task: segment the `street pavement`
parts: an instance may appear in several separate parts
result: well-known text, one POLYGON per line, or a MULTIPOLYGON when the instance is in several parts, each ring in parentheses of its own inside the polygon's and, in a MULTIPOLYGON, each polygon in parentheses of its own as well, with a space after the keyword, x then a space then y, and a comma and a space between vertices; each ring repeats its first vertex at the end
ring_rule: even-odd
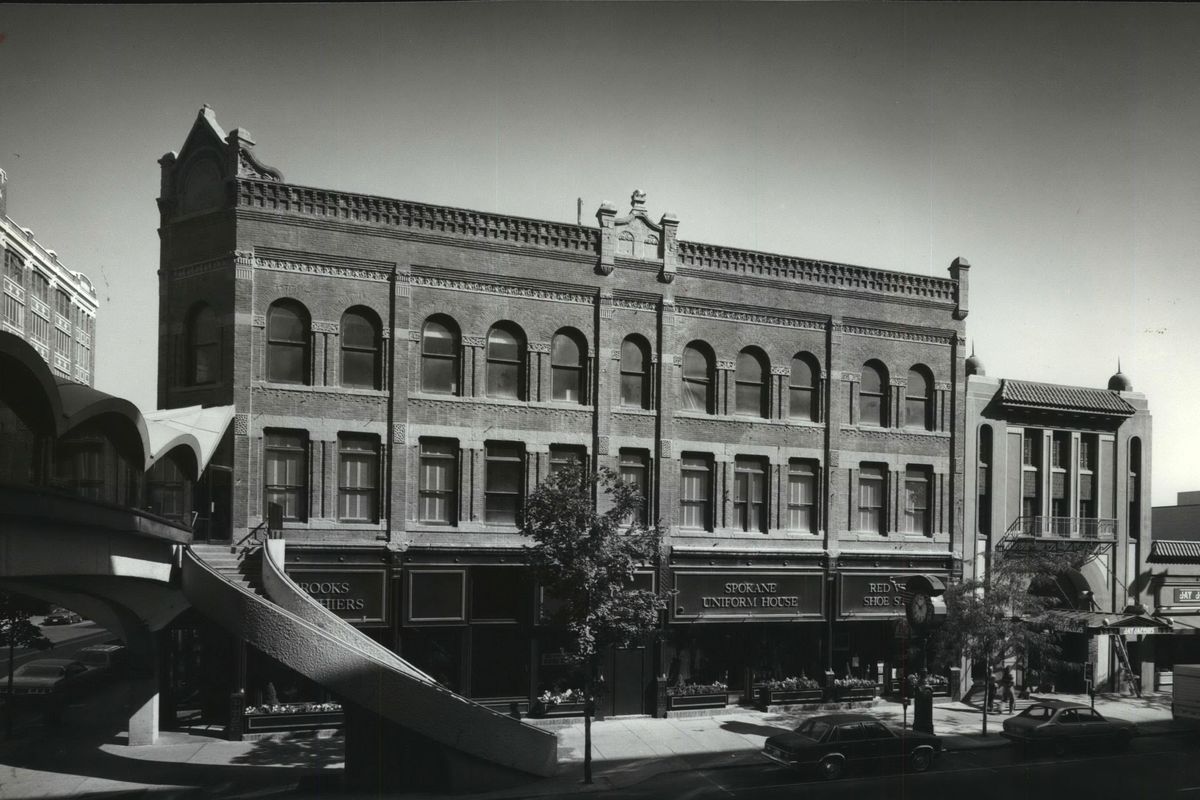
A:
MULTIPOLYGON (((123 744, 123 736, 85 725, 87 709, 77 709, 81 717, 58 730, 44 729, 19 742, 0 743, 0 800, 23 800, 27 798, 83 798, 127 794, 168 798, 201 797, 326 796, 335 790, 343 766, 341 734, 293 734, 250 742, 230 742, 197 734, 165 733, 157 746, 130 748, 123 744)), ((475 795, 480 798, 555 797, 579 793, 612 793, 652 780, 729 770, 755 774, 770 767, 758 755, 767 736, 794 728, 803 717, 822 712, 737 710, 713 716, 678 719, 618 718, 593 723, 594 783, 582 785, 583 723, 558 727, 560 766, 559 775, 506 790, 475 795)), ((981 709, 954 702, 934 706, 934 730, 944 737, 948 756, 1009 747, 998 734, 1004 716, 989 715, 989 736, 981 736, 981 709)), ((1144 737, 1181 731, 1171 720, 1169 694, 1136 698, 1097 696, 1096 707, 1101 713, 1134 721, 1144 737)), ((889 724, 901 725, 905 710, 897 703, 876 701, 868 711, 889 724)), ((1058 694, 1056 698, 1087 702, 1087 697, 1058 694)))

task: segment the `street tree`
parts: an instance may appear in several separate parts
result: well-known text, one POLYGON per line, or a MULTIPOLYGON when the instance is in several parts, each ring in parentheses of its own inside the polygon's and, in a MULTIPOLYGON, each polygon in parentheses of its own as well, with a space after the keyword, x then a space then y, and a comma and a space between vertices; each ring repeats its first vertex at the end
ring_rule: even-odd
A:
POLYGON ((7 647, 7 662, 5 732, 5 738, 12 738, 15 710, 13 687, 13 674, 16 648, 30 647, 41 651, 52 647, 52 643, 30 619, 33 611, 31 601, 25 596, 0 590, 0 646, 7 647))
POLYGON ((639 522, 644 501, 636 487, 605 468, 593 473, 571 465, 553 472, 530 495, 523 518, 523 534, 532 540, 527 557, 542 588, 554 601, 550 622, 565 626, 573 655, 584 668, 585 730, 584 783, 591 783, 591 719, 596 697, 599 658, 608 647, 628 646, 643 641, 659 627, 660 612, 665 605, 654 592, 633 587, 635 569, 658 564, 662 532, 656 527, 648 527, 639 522), (606 498, 607 511, 598 511, 596 497, 606 498))
MULTIPOLYGON (((1036 654, 1044 666, 1054 665, 1061 651, 1056 630, 1048 613, 1069 603, 1058 587, 1057 577, 1066 570, 1079 567, 1078 556, 1067 553, 1038 552, 1010 553, 995 552, 989 570, 981 577, 948 585, 943 597, 947 615, 937 631, 938 647, 942 659, 949 662, 962 658, 984 665, 985 680, 989 681, 993 669, 1010 661, 1028 665, 1030 655, 1036 654)), ((987 735, 988 711, 986 686, 981 732, 987 735)))

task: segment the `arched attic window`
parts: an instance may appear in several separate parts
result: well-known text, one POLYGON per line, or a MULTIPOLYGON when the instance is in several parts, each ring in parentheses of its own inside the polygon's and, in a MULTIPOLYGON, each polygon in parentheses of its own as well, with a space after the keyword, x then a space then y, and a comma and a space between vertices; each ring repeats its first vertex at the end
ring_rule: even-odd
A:
POLYGON ((187 381, 189 385, 199 385, 218 381, 220 377, 220 356, 219 331, 215 313, 209 305, 200 302, 192 310, 188 318, 187 329, 187 381))
POLYGON ((620 363, 621 381, 621 406, 650 409, 650 364, 649 349, 644 339, 636 335, 630 335, 622 342, 620 363))
POLYGON ((310 318, 304 307, 295 301, 283 300, 272 304, 267 315, 267 370, 268 380, 274 382, 308 384, 310 380, 310 318))
POLYGON ((341 382, 343 386, 373 389, 380 389, 382 385, 381 332, 379 321, 374 312, 364 308, 350 308, 343 316, 341 322, 341 382))
POLYGON ((739 353, 736 364, 735 382, 736 386, 736 414, 763 417, 768 416, 768 386, 767 377, 769 370, 765 356, 755 348, 746 348, 739 353))
POLYGON ((886 409, 886 389, 888 382, 886 370, 880 362, 870 361, 863 365, 859 393, 859 411, 858 420, 859 424, 877 426, 884 426, 887 420, 886 409))
POLYGON ((422 375, 421 390, 424 392, 459 395, 459 363, 460 341, 458 328, 451 319, 444 317, 430 318, 425 324, 422 333, 422 375))
POLYGON ((584 367, 587 350, 586 343, 578 332, 572 330, 564 329, 555 334, 552 341, 551 354, 551 369, 552 377, 551 396, 553 400, 580 403, 585 403, 585 376, 584 367))
POLYGON ((713 369, 713 358, 711 350, 702 342, 693 342, 684 348, 682 370, 682 407, 686 410, 714 414, 713 369))
POLYGON ((908 371, 905 395, 905 427, 933 430, 932 397, 933 381, 927 368, 922 365, 917 365, 908 371))
POLYGON ((800 353, 792 358, 789 391, 789 415, 792 419, 811 420, 819 420, 819 410, 818 383, 820 370, 815 358, 810 353, 800 353))
POLYGON ((520 328, 510 323, 499 323, 489 331, 487 341, 487 395, 490 397, 523 400, 524 395, 525 338, 520 328))

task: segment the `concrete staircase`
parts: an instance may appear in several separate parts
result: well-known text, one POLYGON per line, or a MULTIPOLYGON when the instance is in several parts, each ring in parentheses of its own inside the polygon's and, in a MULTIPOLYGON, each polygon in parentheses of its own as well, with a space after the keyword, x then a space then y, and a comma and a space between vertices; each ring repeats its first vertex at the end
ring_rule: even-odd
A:
POLYGON ((263 585, 261 570, 261 550, 238 553, 227 544, 194 544, 190 546, 207 564, 229 581, 261 596, 267 598, 263 585))

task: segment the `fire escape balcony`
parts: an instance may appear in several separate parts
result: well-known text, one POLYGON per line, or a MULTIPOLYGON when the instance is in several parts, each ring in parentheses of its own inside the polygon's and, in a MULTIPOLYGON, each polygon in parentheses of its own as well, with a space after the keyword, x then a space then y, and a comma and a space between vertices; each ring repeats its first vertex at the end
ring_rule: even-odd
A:
POLYGON ((1118 520, 1110 518, 1097 518, 1042 516, 1020 516, 1010 525, 998 545, 999 550, 1042 550, 1081 551, 1095 556, 1110 549, 1117 540, 1118 520))

